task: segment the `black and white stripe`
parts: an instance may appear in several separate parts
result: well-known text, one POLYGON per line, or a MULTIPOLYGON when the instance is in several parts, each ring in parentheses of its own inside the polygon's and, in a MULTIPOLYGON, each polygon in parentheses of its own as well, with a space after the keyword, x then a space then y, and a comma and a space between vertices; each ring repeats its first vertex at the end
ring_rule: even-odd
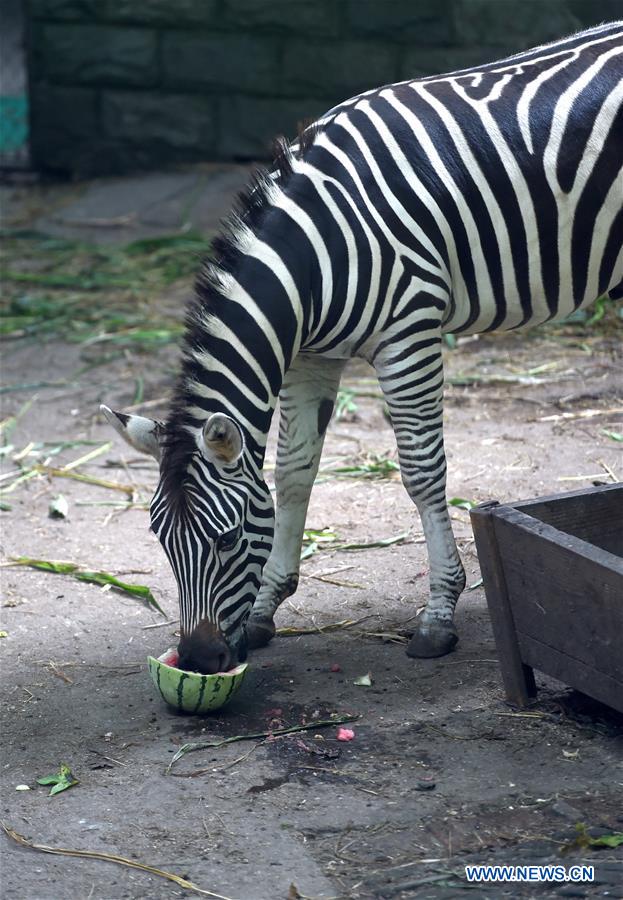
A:
POLYGON ((486 66, 371 90, 333 109, 290 148, 280 145, 275 171, 257 177, 200 277, 188 321, 182 370, 166 429, 161 482, 152 506, 153 526, 167 552, 179 583, 182 626, 187 632, 204 618, 216 623, 235 645, 255 599, 249 630, 252 643, 261 643, 273 634, 272 617, 280 601, 295 589, 305 513, 328 419, 345 360, 358 355, 373 363, 388 403, 397 440, 404 485, 420 511, 431 563, 431 597, 408 651, 414 655, 436 655, 450 650, 457 638, 451 616, 465 579, 446 511, 442 413, 442 334, 514 329, 562 317, 623 285, 623 24, 615 22, 486 66), (232 418, 244 440, 244 451, 227 467, 212 464, 200 437, 207 418, 217 412, 232 418), (268 429, 280 392, 282 416, 277 463, 277 514, 272 554, 272 503, 261 473, 268 429), (234 529, 241 533, 236 547, 219 552, 218 537, 234 529))

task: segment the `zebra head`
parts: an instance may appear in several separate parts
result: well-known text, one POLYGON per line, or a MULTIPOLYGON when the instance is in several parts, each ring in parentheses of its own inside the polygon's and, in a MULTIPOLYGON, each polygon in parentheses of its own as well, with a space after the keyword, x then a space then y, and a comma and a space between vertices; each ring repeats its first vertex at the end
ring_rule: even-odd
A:
POLYGON ((259 588, 262 570, 271 550, 274 518, 272 497, 260 471, 246 451, 242 431, 233 419, 221 413, 213 414, 201 428, 171 436, 164 424, 144 417, 122 414, 102 405, 101 410, 115 430, 137 450, 155 457, 160 465, 160 480, 150 506, 151 529, 159 538, 174 572, 179 592, 181 635, 178 649, 180 668, 210 674, 228 669, 247 659, 246 622, 259 588))

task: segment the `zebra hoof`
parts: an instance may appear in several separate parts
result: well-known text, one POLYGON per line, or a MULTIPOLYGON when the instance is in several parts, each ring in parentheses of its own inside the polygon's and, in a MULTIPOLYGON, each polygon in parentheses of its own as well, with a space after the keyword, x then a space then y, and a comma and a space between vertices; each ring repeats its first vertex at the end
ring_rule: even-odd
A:
POLYGON ((260 648, 266 646, 274 636, 276 630, 273 621, 268 619, 266 620, 250 620, 247 624, 247 631, 248 649, 251 650, 260 648))
POLYGON ((445 655, 452 651, 458 642, 458 633, 452 623, 432 623, 427 625, 422 624, 416 630, 407 646, 406 653, 410 658, 431 658, 445 655))

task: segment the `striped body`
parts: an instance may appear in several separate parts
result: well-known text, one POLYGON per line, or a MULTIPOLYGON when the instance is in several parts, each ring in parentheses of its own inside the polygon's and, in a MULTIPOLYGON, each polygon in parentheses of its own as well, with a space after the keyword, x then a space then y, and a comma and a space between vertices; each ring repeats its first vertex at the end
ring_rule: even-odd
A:
POLYGON ((274 634, 273 616, 279 602, 295 590, 306 509, 341 372, 348 358, 363 357, 375 367, 389 408, 397 441, 403 482, 420 513, 431 563, 430 598, 408 650, 411 655, 441 655, 456 643, 452 612, 465 580, 446 509, 442 418, 443 372, 440 341, 444 331, 464 334, 523 327, 562 317, 609 292, 614 296, 623 284, 623 23, 600 27, 498 63, 372 90, 333 109, 290 149, 282 147, 273 173, 259 178, 201 276, 190 312, 181 375, 165 431, 161 481, 152 506, 152 523, 169 556, 180 585, 181 622, 187 634, 206 619, 220 629, 235 656, 245 643, 244 625, 262 578, 248 628, 251 645, 262 644, 274 634), (277 464, 277 515, 272 553, 272 509, 261 473, 267 434, 278 395, 282 411, 277 464), (205 436, 216 420, 237 453, 216 457, 205 436), (226 556, 214 546, 220 535, 237 530, 238 540, 226 556))
MULTIPOLYGON (((334 270, 327 281, 322 306, 328 317, 340 311, 340 322, 330 319, 331 330, 314 322, 302 348, 338 356, 373 356, 376 336, 385 341, 399 318, 423 307, 427 294, 440 309, 443 332, 471 334, 529 326, 566 316, 622 283, 621 245, 623 241, 623 24, 598 29, 504 61, 455 74, 407 82, 370 92, 339 107, 320 120, 321 133, 303 160, 293 160, 293 171, 310 181, 347 243, 332 242, 315 211, 316 197, 294 210, 286 199, 276 202, 305 227, 306 212, 319 232, 313 251, 334 270), (335 292, 335 281, 344 277, 344 259, 355 278, 335 292)), ((296 194, 298 186, 293 181, 287 193, 296 194)), ((291 271, 289 253, 282 254, 291 271)))

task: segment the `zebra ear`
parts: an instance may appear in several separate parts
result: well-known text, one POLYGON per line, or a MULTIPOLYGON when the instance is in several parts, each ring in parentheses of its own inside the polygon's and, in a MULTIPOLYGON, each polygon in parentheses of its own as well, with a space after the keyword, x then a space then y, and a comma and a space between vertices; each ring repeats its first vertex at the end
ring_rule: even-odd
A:
POLYGON ((223 413, 214 413, 206 422, 202 431, 203 448, 207 457, 218 464, 231 464, 237 461, 242 454, 244 447, 244 439, 240 428, 233 419, 223 413))
POLYGON ((100 409, 109 423, 124 439, 128 443, 138 451, 150 455, 160 462, 161 451, 159 439, 163 432, 165 426, 160 422, 144 417, 126 414, 112 410, 105 405, 101 405, 100 409))

